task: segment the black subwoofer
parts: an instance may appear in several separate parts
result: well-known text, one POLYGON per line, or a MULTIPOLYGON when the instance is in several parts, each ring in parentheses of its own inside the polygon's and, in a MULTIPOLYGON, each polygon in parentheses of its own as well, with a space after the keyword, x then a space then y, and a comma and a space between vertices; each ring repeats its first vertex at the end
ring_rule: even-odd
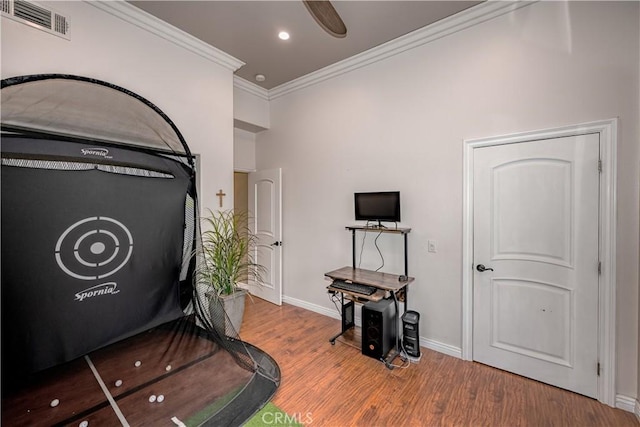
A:
POLYGON ((418 312, 409 310, 402 316, 403 328, 403 346, 408 356, 418 358, 420 357, 419 334, 419 323, 420 315, 418 312))
POLYGON ((396 312, 394 303, 392 299, 384 299, 379 301, 370 301, 363 305, 362 312, 362 354, 378 359, 384 358, 395 345, 397 335, 396 316, 396 312))

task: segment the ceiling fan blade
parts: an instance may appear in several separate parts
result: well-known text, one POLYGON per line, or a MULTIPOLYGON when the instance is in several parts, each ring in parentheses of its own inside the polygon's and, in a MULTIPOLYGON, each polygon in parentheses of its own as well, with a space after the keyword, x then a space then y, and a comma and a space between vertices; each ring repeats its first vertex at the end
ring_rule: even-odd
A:
POLYGON ((303 2, 312 16, 313 16, 317 23, 328 33, 335 37, 342 38, 347 35, 347 30, 344 23, 330 1, 324 0, 303 0, 303 2))

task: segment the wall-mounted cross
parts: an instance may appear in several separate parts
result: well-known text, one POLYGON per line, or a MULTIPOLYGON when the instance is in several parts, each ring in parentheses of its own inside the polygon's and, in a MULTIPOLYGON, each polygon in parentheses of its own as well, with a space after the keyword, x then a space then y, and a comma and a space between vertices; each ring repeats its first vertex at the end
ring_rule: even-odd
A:
POLYGON ((220 197, 219 198, 219 205, 222 209, 223 205, 223 197, 226 196, 226 192, 225 194, 221 188, 217 194, 216 192, 216 196, 220 197))

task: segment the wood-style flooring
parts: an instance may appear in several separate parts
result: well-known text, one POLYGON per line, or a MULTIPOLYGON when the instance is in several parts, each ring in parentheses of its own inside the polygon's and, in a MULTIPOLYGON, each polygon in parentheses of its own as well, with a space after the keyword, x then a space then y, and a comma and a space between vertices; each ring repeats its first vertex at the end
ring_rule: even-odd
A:
POLYGON ((423 348, 421 360, 405 369, 387 369, 382 363, 361 354, 358 344, 338 342, 333 347, 328 339, 340 330, 340 321, 286 303, 279 307, 255 297, 247 300, 244 322, 240 332, 241 338, 269 353, 279 364, 282 375, 281 386, 271 401, 290 416, 308 426, 580 426, 639 426, 634 414, 602 404, 595 400, 477 363, 466 361, 423 348))

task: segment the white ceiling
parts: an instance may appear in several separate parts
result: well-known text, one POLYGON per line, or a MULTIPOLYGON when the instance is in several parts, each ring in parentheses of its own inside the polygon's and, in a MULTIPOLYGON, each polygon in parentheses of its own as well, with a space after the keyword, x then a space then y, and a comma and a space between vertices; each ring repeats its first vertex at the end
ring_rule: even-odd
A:
POLYGON ((237 71, 237 75, 266 89, 270 89, 345 59, 478 4, 480 1, 376 1, 353 0, 331 2, 347 27, 347 37, 335 38, 324 31, 309 13, 301 0, 277 1, 166 1, 129 1, 137 7, 246 63, 237 71), (286 41, 278 40, 277 33, 283 30, 289 31, 291 38, 286 41), (266 80, 260 83, 254 79, 257 74, 265 74, 266 80))

